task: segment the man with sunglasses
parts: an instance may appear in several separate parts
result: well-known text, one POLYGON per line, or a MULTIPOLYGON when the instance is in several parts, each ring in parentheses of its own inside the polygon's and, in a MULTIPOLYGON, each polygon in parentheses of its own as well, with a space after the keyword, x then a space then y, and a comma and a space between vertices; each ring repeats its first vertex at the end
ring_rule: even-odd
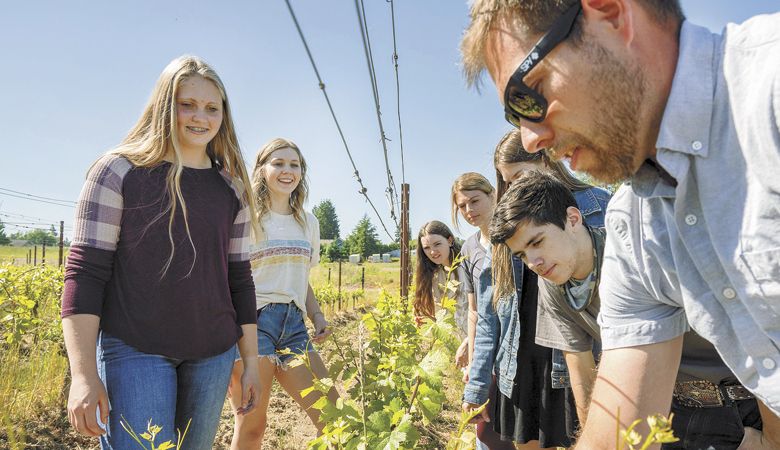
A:
POLYGON ((529 152, 546 151, 556 158, 568 158, 571 167, 609 183, 630 179, 612 198, 607 217, 607 236, 600 288, 601 306, 599 324, 605 349, 579 448, 594 449, 614 447, 614 427, 618 410, 623 428, 638 418, 669 410, 684 334, 690 327, 712 343, 739 380, 758 397, 764 423, 763 434, 746 427, 742 449, 780 448, 780 303, 780 86, 780 14, 758 16, 741 25, 730 25, 722 36, 686 22, 676 0, 475 0, 462 46, 465 73, 472 85, 486 68, 497 87, 507 120, 522 130, 524 145, 529 152))

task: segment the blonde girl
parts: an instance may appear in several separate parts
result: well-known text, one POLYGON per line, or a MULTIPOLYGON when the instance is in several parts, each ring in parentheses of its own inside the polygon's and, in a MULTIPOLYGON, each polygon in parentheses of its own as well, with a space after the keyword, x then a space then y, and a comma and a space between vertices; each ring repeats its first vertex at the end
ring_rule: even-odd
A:
POLYGON ((137 445, 123 428, 122 422, 136 430, 145 430, 149 420, 162 427, 156 442, 177 441, 176 431, 188 429, 185 446, 189 449, 211 450, 238 345, 242 359, 249 368, 235 388, 241 415, 252 410, 259 387, 254 310, 254 289, 248 256, 250 231, 255 221, 249 182, 235 133, 225 88, 214 70, 199 57, 183 56, 172 61, 161 74, 140 119, 120 145, 92 165, 78 203, 74 239, 66 268, 62 305, 63 329, 72 378, 68 401, 68 419, 76 430, 90 436, 99 436, 102 449, 128 449, 137 445))
MULTIPOLYGON (((309 269, 319 263, 319 225, 316 217, 302 208, 308 196, 307 167, 306 162, 298 146, 288 140, 277 138, 262 147, 257 156, 252 175, 252 190, 258 204, 257 211, 260 227, 258 236, 251 248, 250 256, 255 287, 258 360, 261 386, 257 408, 248 414, 240 414, 241 402, 240 391, 232 392, 230 400, 236 414, 231 449, 256 449, 261 446, 267 425, 267 410, 274 378, 308 415, 318 430, 322 431, 324 425, 319 418, 319 411, 310 407, 319 398, 313 393, 302 398, 300 392, 313 385, 313 377, 324 378, 328 376, 326 367, 312 344, 322 342, 330 333, 327 322, 309 283, 309 269), (306 354, 311 370, 304 364, 290 364, 294 357, 306 354), (304 322, 307 315, 315 329, 315 336, 310 338, 304 322)), ((237 361, 233 371, 232 385, 238 385, 247 361, 237 361)), ((337 393, 333 389, 327 394, 332 402, 337 402, 337 393)))

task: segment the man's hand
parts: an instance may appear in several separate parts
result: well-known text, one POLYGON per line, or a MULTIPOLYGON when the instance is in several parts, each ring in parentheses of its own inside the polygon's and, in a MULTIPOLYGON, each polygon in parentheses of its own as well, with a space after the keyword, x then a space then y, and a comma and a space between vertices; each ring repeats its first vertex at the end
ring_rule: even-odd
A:
POLYGON ((107 433, 104 427, 108 420, 109 412, 107 393, 103 384, 96 372, 92 377, 77 376, 73 378, 69 392, 67 412, 70 424, 80 433, 89 436, 99 436, 107 433), (98 413, 101 422, 103 426, 98 423, 98 413))
POLYGON ((780 445, 773 444, 766 439, 761 431, 750 427, 745 427, 745 433, 742 441, 737 450, 780 450, 780 445))

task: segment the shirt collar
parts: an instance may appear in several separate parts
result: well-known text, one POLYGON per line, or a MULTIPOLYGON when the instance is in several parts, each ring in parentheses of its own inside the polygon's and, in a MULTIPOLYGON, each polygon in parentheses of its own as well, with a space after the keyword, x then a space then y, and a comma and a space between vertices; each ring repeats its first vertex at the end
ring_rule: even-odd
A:
MULTIPOLYGON (((706 157, 709 150, 709 139, 712 116, 715 81, 716 58, 715 53, 720 37, 711 33, 708 29, 684 21, 681 28, 678 59, 670 93, 664 112, 656 145, 657 150, 666 149, 691 155, 706 157)), ((664 161, 661 157, 658 162, 663 166, 664 161)))

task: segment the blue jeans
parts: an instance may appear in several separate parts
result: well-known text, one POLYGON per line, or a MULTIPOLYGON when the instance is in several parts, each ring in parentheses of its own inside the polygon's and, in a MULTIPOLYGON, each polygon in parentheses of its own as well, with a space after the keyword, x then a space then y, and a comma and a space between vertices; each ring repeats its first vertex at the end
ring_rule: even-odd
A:
POLYGON ((98 373, 107 390, 110 407, 107 433, 100 438, 101 448, 117 450, 133 449, 139 446, 123 428, 120 421, 126 422, 139 436, 146 431, 148 422, 163 427, 155 440, 156 446, 168 440, 175 444, 177 440, 177 428, 183 433, 189 420, 192 420, 185 438, 183 448, 195 450, 208 450, 212 448, 226 394, 236 352, 235 346, 220 355, 196 360, 182 360, 140 352, 120 339, 101 331, 98 337, 97 350, 98 373))
POLYGON ((268 357, 278 366, 285 368, 291 359, 298 355, 315 350, 307 331, 302 312, 293 301, 289 303, 271 303, 264 306, 257 312, 258 356, 263 357, 268 357), (292 353, 278 353, 284 349, 288 349, 292 353))

